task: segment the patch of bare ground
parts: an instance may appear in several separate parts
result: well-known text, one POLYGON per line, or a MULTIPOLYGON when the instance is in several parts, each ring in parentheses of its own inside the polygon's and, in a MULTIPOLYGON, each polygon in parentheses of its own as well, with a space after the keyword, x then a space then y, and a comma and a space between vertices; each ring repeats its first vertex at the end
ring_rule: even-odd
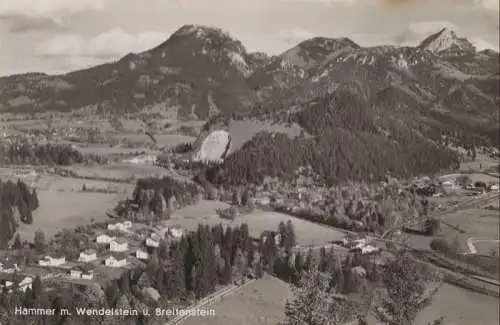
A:
POLYGON ((280 280, 269 275, 265 276, 246 286, 208 308, 215 308, 215 316, 199 317, 190 317, 182 323, 185 325, 276 325, 284 318, 284 308, 286 301, 291 295, 290 289, 288 284, 280 280))
POLYGON ((248 224, 250 235, 257 238, 265 231, 270 230, 277 230, 278 226, 281 221, 286 222, 291 219, 295 229, 297 243, 301 245, 322 244, 332 241, 339 240, 346 236, 345 234, 332 228, 320 225, 285 214, 274 212, 256 211, 252 213, 244 214, 237 216, 234 221, 220 218, 215 210, 220 209, 229 208, 228 204, 217 201, 213 201, 201 200, 197 205, 189 206, 175 212, 170 219, 165 223, 173 225, 178 225, 189 230, 195 230, 199 223, 214 225, 221 223, 224 225, 234 226, 238 226, 244 223, 248 224))

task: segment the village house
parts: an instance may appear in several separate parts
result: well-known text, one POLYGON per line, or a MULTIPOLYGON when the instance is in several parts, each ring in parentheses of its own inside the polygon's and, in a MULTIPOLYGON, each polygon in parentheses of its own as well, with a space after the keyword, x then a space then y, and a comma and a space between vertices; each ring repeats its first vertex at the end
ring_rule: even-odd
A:
POLYGON ((11 260, 7 260, 3 262, 0 262, 0 272, 9 273, 13 273, 19 270, 18 265, 12 261, 11 260))
POLYGON ((28 276, 27 276, 22 280, 20 281, 18 285, 18 289, 23 292, 25 292, 29 287, 30 291, 32 288, 33 278, 28 276))
POLYGON ((88 263, 83 265, 78 265, 71 268, 69 272, 69 277, 75 279, 79 279, 92 280, 94 275, 94 271, 93 270, 94 266, 92 264, 88 263))
POLYGON ((97 235, 96 241, 97 243, 102 244, 108 244, 117 239, 115 238, 117 237, 112 237, 106 234, 102 234, 98 236, 97 235))
POLYGON ((126 254, 118 252, 112 252, 105 260, 105 266, 110 267, 123 267, 127 265, 127 258, 126 254))
POLYGON ((136 251, 136 258, 143 260, 147 260, 149 256, 149 254, 145 251, 139 248, 136 251))
POLYGON ((158 248, 160 243, 160 239, 158 235, 156 233, 152 233, 146 240, 146 241, 145 245, 148 247, 158 248))
POLYGON ((66 262, 66 257, 61 254, 55 254, 52 256, 48 256, 50 255, 45 256, 42 260, 39 261, 39 265, 42 266, 60 266, 65 264, 66 262))
POLYGON ((128 231, 132 226, 132 222, 130 221, 122 221, 124 222, 120 222, 112 224, 108 224, 107 227, 108 231, 109 230, 128 231))
POLYGON ((97 251, 93 249, 88 249, 80 253, 78 260, 80 262, 88 262, 93 261, 97 259, 97 251))
POLYGON ((126 240, 119 238, 121 239, 114 240, 110 242, 110 251, 115 252, 124 252, 128 250, 128 243, 126 240))

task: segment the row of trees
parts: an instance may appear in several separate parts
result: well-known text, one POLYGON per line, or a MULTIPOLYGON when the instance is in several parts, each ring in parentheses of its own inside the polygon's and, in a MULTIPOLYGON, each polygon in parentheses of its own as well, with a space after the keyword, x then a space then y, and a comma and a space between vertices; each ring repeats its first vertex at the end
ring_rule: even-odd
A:
POLYGON ((62 165, 66 166, 79 163, 89 163, 94 162, 101 163, 105 163, 105 158, 95 154, 83 154, 77 150, 73 149, 70 145, 52 144, 33 144, 25 142, 18 142, 20 143, 4 144, 0 144, 0 164, 14 164, 43 165, 62 165))
POLYGON ((33 217, 32 212, 38 208, 39 204, 37 193, 35 189, 31 190, 29 188, 25 183, 20 180, 16 183, 10 181, 3 182, 0 179, 0 248, 5 248, 14 235, 19 224, 22 222, 29 224, 33 223, 33 217))
POLYGON ((174 210, 194 203, 200 198, 201 190, 196 184, 188 182, 176 180, 165 175, 163 178, 149 178, 139 179, 136 184, 132 197, 132 201, 138 205, 140 213, 144 216, 148 216, 153 215, 157 220, 168 219, 174 210))

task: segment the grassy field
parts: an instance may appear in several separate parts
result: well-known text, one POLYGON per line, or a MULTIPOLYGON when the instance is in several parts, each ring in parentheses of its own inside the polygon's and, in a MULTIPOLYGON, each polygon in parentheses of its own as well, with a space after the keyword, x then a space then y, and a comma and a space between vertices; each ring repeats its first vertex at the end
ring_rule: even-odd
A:
POLYGON ((97 222, 107 220, 108 218, 105 213, 107 209, 114 207, 120 196, 113 194, 64 192, 49 190, 39 190, 38 195, 40 203, 40 207, 34 212, 33 224, 29 225, 21 223, 18 229, 21 239, 32 240, 37 229, 42 229, 48 238, 64 228, 73 228, 82 225, 89 224, 93 219, 97 222))
POLYGON ((248 285, 230 296, 226 297, 218 303, 209 307, 215 309, 216 316, 200 317, 191 317, 184 321, 182 325, 276 325, 284 316, 284 308, 286 301, 290 296, 290 290, 288 285, 280 280, 265 274, 264 277, 248 285))
POLYGON ((291 219, 295 228, 297 243, 302 245, 317 244, 322 244, 327 242, 341 239, 345 236, 342 232, 300 219, 281 213, 256 211, 252 213, 239 216, 233 221, 222 219, 216 213, 216 208, 226 208, 230 206, 224 202, 203 200, 195 206, 190 206, 175 212, 167 223, 173 225, 178 225, 189 230, 195 230, 199 223, 214 225, 221 223, 225 225, 237 226, 247 222, 251 236, 259 237, 263 231, 270 230, 277 230, 280 221, 286 222, 291 219))
POLYGON ((93 167, 89 166, 74 165, 64 169, 73 170, 78 176, 85 177, 112 178, 123 179, 123 180, 131 178, 137 179, 139 178, 155 176, 160 176, 168 174, 167 170, 161 167, 150 165, 119 163, 111 165, 97 166, 93 167))
POLYGON ((445 316, 445 325, 493 325, 498 324, 499 306, 499 299, 471 292, 448 284, 444 284, 434 298, 432 305, 422 312, 417 319, 416 325, 426 325, 431 321, 441 316, 445 316))
MULTIPOLYGON (((499 304, 498 298, 491 297, 471 292, 445 283, 439 290, 434 297, 431 305, 418 315, 415 325, 426 325, 442 316, 445 317, 444 325, 493 325, 498 324, 499 304)), ((368 316, 368 324, 373 325, 382 325, 371 315, 368 316)))
MULTIPOLYGON (((494 240, 499 238, 499 224, 500 218, 497 211, 477 208, 478 209, 467 209, 441 216, 441 220, 452 226, 456 227, 455 229, 442 223, 442 235, 451 241, 457 238, 462 247, 460 247, 466 249, 465 244, 467 240, 472 237, 481 240, 490 239, 494 240)), ((495 247, 498 247, 498 243, 491 242, 493 243, 482 243, 482 246, 489 250, 495 247)))

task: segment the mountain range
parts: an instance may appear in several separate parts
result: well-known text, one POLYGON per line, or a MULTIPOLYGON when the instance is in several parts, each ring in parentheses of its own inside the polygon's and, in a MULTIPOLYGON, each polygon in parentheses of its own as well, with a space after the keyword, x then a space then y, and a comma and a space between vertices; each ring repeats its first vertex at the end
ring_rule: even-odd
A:
POLYGON ((445 28, 423 40, 419 45, 412 47, 385 46, 363 47, 348 38, 333 38, 317 37, 305 41, 279 55, 271 57, 261 53, 249 53, 241 42, 219 29, 195 25, 185 25, 180 28, 163 43, 152 49, 139 53, 131 53, 116 61, 81 70, 59 75, 36 73, 14 75, 0 78, 0 111, 13 112, 73 111, 83 109, 93 109, 100 113, 118 114, 154 109, 174 118, 207 120, 214 115, 224 114, 263 118, 287 119, 315 106, 325 96, 334 96, 345 108, 366 110, 374 128, 385 129, 389 119, 420 132, 446 130, 449 134, 458 130, 495 140, 492 131, 497 129, 500 98, 499 54, 492 50, 477 51, 468 40, 457 36, 453 31, 445 28))

